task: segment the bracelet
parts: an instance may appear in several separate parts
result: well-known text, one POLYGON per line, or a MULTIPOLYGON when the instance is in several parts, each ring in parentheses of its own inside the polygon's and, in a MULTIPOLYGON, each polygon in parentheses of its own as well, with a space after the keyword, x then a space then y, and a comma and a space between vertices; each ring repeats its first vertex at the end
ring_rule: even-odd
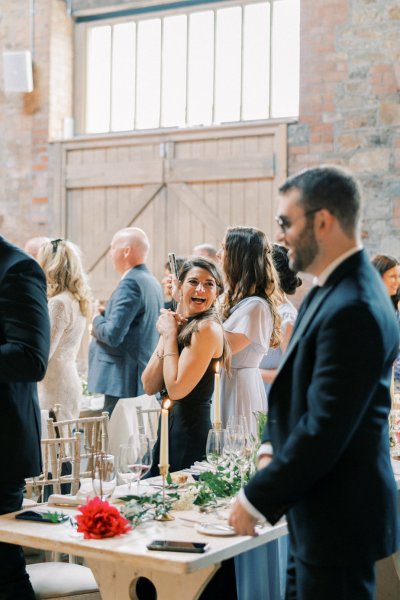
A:
POLYGON ((160 359, 158 360, 163 360, 164 358, 164 357, 176 355, 178 354, 175 352, 159 354, 158 350, 157 352, 156 350, 156 356, 160 359))

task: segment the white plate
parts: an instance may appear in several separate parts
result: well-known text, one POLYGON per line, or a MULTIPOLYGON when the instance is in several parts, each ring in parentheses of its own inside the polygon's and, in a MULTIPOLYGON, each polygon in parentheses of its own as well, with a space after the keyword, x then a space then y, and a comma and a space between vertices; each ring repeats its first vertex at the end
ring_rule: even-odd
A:
POLYGON ((221 536, 225 537, 237 535, 233 528, 228 525, 215 523, 203 523, 196 526, 196 530, 200 533, 207 535, 216 536, 221 536))

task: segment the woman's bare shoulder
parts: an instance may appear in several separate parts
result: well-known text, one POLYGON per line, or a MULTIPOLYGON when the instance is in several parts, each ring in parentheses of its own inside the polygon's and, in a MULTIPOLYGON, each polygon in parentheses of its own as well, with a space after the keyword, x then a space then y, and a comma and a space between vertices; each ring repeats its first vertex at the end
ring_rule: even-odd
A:
POLYGON ((200 333, 207 332, 208 334, 213 333, 217 335, 220 335, 223 331, 223 329, 222 324, 213 319, 204 319, 206 320, 200 322, 198 328, 198 332, 200 333))

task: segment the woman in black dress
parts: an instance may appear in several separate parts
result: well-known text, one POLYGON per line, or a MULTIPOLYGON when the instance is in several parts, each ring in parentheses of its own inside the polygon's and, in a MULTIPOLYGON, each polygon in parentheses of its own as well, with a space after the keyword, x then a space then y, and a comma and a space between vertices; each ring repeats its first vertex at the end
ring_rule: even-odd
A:
MULTIPOLYGON (((172 403, 169 416, 169 459, 171 472, 190 467, 195 461, 204 459, 208 432, 211 426, 210 415, 210 407, 214 384, 215 362, 220 361, 226 365, 229 349, 224 339, 223 329, 214 304, 222 290, 222 279, 216 264, 204 258, 195 257, 185 261, 180 272, 178 286, 179 304, 176 312, 162 310, 157 325, 160 336, 158 344, 142 376, 144 389, 147 394, 153 394, 165 389, 172 403)), ((153 464, 148 476, 158 475, 159 451, 159 435, 153 451, 153 464)))

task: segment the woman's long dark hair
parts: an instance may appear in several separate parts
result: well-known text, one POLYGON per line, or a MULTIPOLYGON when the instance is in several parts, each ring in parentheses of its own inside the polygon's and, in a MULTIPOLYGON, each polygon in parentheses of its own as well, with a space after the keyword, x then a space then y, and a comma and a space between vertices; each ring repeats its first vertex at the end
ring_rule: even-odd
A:
MULTIPOLYGON (((376 268, 379 273, 382 278, 384 273, 389 270, 395 267, 400 265, 400 261, 391 255, 375 255, 371 261, 372 265, 376 268)), ((390 298, 397 313, 399 309, 400 295, 400 289, 398 288, 397 292, 394 296, 390 296, 390 298)))
MULTIPOLYGON (((190 346, 192 334, 198 331, 199 323, 204 320, 211 320, 218 323, 221 327, 223 334, 223 351, 221 361, 225 369, 229 372, 231 353, 230 348, 224 333, 220 316, 214 303, 209 309, 190 318, 190 320, 183 326, 178 335, 178 344, 183 347, 190 346)), ((203 257, 194 257, 186 260, 183 264, 179 273, 179 280, 182 285, 191 269, 196 268, 201 268, 207 270, 216 283, 217 287, 217 293, 221 294, 223 290, 223 282, 221 273, 216 263, 203 257)))
POLYGON ((279 287, 279 279, 272 261, 271 246, 266 234, 259 229, 252 227, 237 226, 227 228, 224 243, 224 262, 223 266, 227 285, 223 305, 223 315, 226 319, 234 306, 247 297, 259 297, 265 299, 269 305, 273 321, 273 329, 270 342, 270 347, 278 347, 281 341, 280 324, 280 318, 277 307, 276 291, 279 287))

